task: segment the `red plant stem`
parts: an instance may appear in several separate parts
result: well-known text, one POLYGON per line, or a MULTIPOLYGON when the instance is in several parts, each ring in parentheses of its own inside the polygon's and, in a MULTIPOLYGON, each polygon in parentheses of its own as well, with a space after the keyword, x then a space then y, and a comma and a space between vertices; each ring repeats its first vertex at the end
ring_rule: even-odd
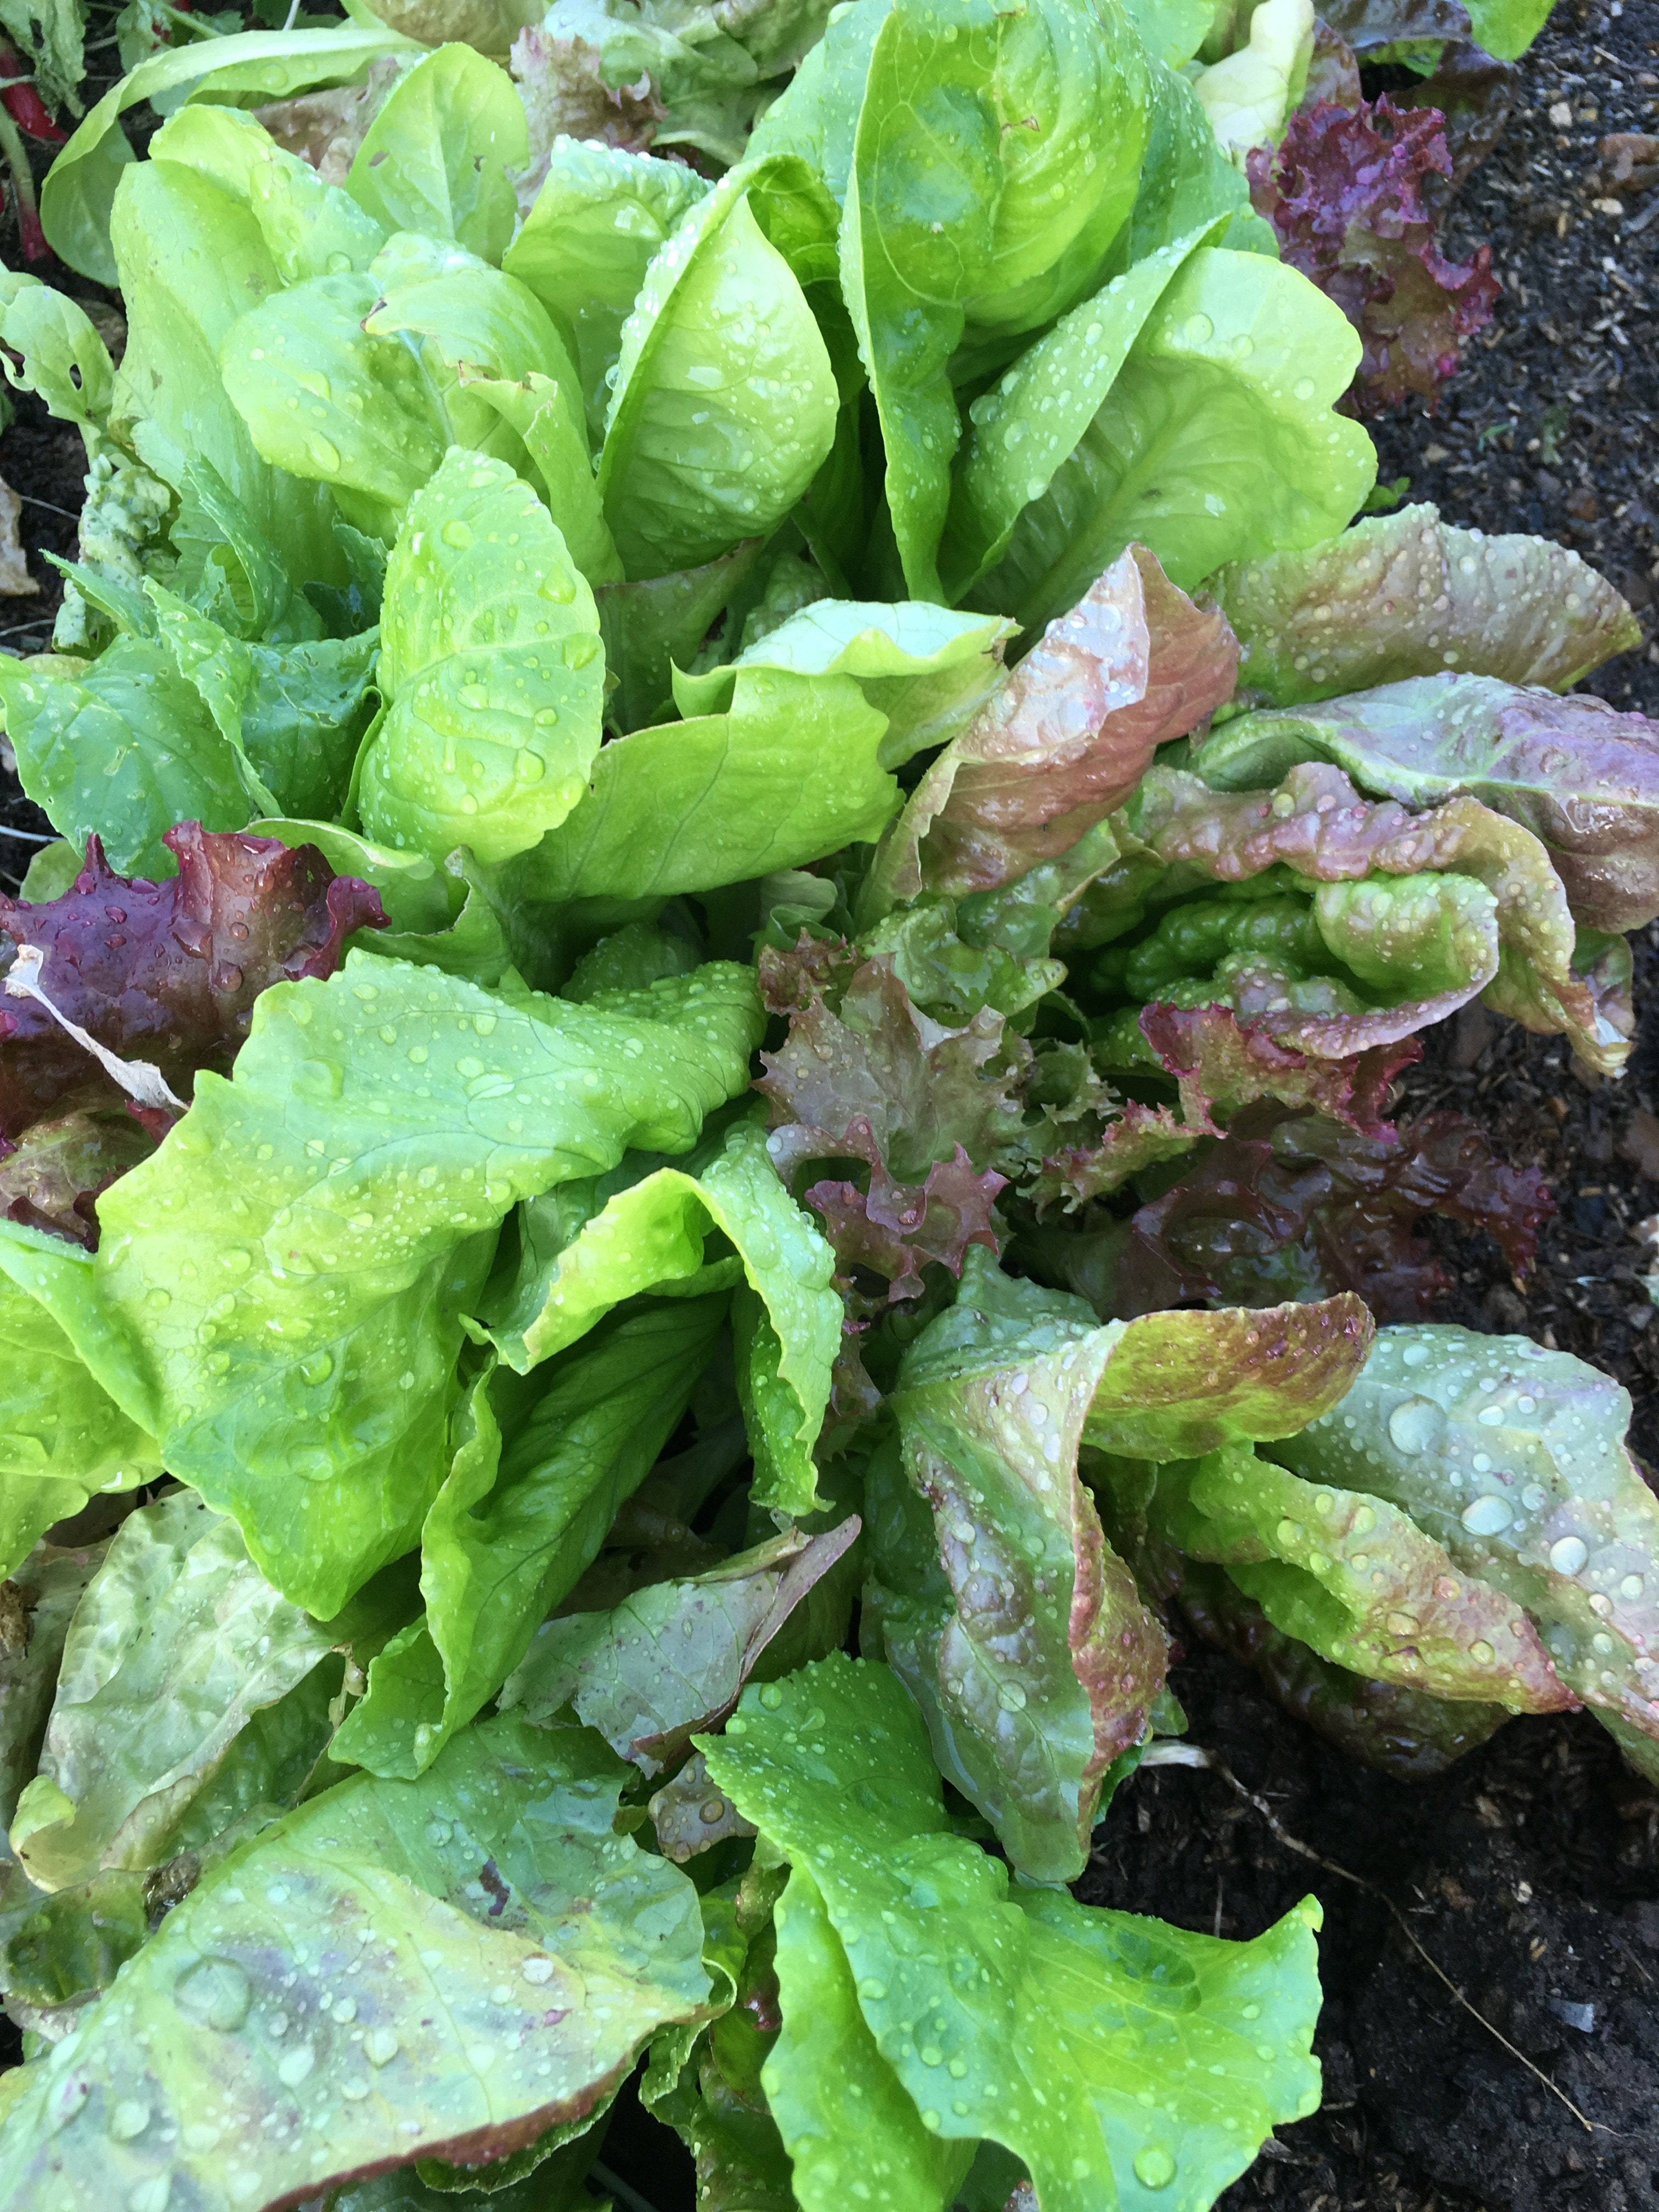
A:
POLYGON ((22 253, 30 262, 49 258, 51 252, 39 218, 33 182, 27 153, 15 120, 0 96, 0 153, 9 170, 16 207, 22 253))
MULTIPOLYGON (((62 143, 67 134, 54 122, 32 82, 25 81, 8 85, 0 96, 0 102, 16 125, 29 135, 46 143, 62 143)), ((9 47, 0 43, 0 77, 22 75, 18 58, 9 47)))

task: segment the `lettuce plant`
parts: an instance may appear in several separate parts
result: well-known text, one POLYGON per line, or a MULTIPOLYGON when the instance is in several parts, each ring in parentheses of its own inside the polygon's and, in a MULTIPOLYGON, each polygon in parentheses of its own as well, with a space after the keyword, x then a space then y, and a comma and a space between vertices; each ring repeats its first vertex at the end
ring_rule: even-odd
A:
POLYGON ((1629 1049, 1627 930, 1654 917, 1652 725, 1560 693, 1633 635, 1617 596, 1559 547, 1446 530, 1429 509, 1356 526, 1375 459, 1342 397, 1360 340, 1273 242, 1170 53, 1110 0, 854 7, 575 15, 562 0, 538 33, 702 165, 584 111, 585 141, 498 19, 433 51, 389 27, 247 34, 146 60, 66 146, 45 203, 61 252, 122 284, 131 336, 118 369, 72 302, 16 276, 0 288, 7 370, 85 437, 91 494, 58 653, 0 670, 19 773, 61 833, 0 915, 0 1547, 33 1638, 3 1641, 0 1986, 31 2042, 0 2114, 0 2202, 223 2206, 577 2203, 624 2081, 690 2146, 703 2203, 828 2208, 866 2185, 896 2210, 1213 2203, 1273 2129, 1316 2106, 1315 1904, 1235 1944, 1072 1901, 1103 1810, 1180 1714, 1164 1680, 1178 1618, 1218 1638, 1360 1755, 1427 1768, 1522 1713, 1589 1704, 1648 1771, 1659 1754, 1646 1615, 1659 1540, 1613 1386, 1562 1355, 1437 1328, 1423 1213, 1452 1212, 1526 1266, 1549 1195, 1457 1115, 1394 1123, 1389 1091, 1425 1024, 1479 998, 1614 1073, 1629 1049), (142 161, 123 159, 118 114, 158 94, 173 108, 142 161), (95 1543, 60 1525, 100 1500, 95 1543))

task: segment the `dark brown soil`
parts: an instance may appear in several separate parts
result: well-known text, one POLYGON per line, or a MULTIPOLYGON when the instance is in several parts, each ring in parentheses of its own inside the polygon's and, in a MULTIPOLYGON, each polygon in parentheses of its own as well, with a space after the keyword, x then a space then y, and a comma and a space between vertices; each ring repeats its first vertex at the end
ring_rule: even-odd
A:
MULTIPOLYGON (((1359 1769, 1267 1702, 1249 1676, 1199 1649, 1176 1670, 1194 1741, 1219 1755, 1295 1837, 1381 1887, 1468 2001, 1580 2110, 1588 2128, 1434 1978, 1376 1898, 1298 1857, 1216 1775, 1171 1768, 1139 1777, 1113 1806, 1082 1895, 1233 1936, 1255 1935, 1310 1888, 1323 1900, 1325 2110, 1282 2137, 1221 2203, 1233 2212, 1659 2212, 1659 1797, 1631 1778, 1592 1719, 1516 1720, 1440 1781, 1407 1784, 1359 1769)), ((1598 210, 1597 148, 1605 132, 1659 129, 1659 0, 1581 9, 1568 0, 1522 68, 1522 95, 1500 149, 1464 189, 1450 223, 1455 246, 1491 239, 1505 289, 1495 321, 1433 418, 1402 416, 1376 428, 1383 471, 1460 523, 1550 533, 1584 553, 1659 629, 1659 351, 1650 299, 1659 283, 1659 191, 1598 210)), ((1659 1466, 1659 1322, 1640 1279, 1659 1262, 1635 1232, 1658 1208, 1659 1021, 1650 1015, 1625 1080, 1586 1085, 1560 1042, 1531 1037, 1475 1010, 1427 1036, 1425 1060, 1403 1085, 1403 1109, 1451 1104, 1485 1121, 1503 1157, 1542 1167, 1560 1206, 1529 1282, 1513 1284, 1493 1247, 1435 1224, 1457 1283, 1443 1316, 1480 1328, 1528 1331, 1613 1372, 1633 1395, 1635 1449, 1659 1466)), ((27 500, 22 531, 43 594, 0 605, 0 650, 39 650, 59 594, 43 551, 72 552, 80 442, 26 398, 0 447, 0 472, 27 500)), ((689 2203, 689 2169, 681 2148, 625 2100, 605 2148, 606 2165, 661 2212, 689 2203)), ((1659 714, 1659 642, 1604 669, 1589 686, 1617 704, 1659 714)), ((39 832, 48 826, 0 774, 0 823, 39 832)), ((31 848, 0 843, 0 889, 15 886, 31 848)), ((1658 927, 1638 945, 1638 988, 1659 964, 1658 927)))

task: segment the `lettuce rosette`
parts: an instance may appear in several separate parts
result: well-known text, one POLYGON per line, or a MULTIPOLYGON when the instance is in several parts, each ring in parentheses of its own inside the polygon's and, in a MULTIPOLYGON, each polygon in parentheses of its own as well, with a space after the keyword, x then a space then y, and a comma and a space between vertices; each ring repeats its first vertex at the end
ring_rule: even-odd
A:
POLYGON ((1459 1115, 1388 1119, 1417 1030, 1478 999, 1614 1073, 1630 1048, 1628 931, 1654 916, 1652 726, 1568 690, 1635 635, 1623 602, 1559 547, 1451 531, 1428 509, 1359 524, 1376 459, 1340 399, 1360 353, 1346 318, 1277 253, 1188 81, 1115 0, 856 3, 836 15, 715 9, 612 27, 653 46, 665 114, 625 144, 501 66, 499 24, 432 50, 390 29, 248 34, 149 62, 82 124, 47 185, 44 216, 70 265, 119 283, 130 333, 119 366, 69 297, 17 275, 0 287, 6 369, 87 441, 88 500, 53 654, 0 664, 6 740, 58 835, 0 913, 0 1535, 18 1618, 0 1610, 7 1856, 0 1986, 29 2044, 0 2101, 0 2204, 412 2207, 451 2196, 580 2203, 625 2081, 691 2147, 703 2203, 816 2209, 859 2185, 893 2209, 1211 2203, 1318 2093, 1314 1901, 1244 1943, 1194 1935, 1070 1898, 1111 1796, 1184 1720, 1166 1684, 1173 1632, 1196 1623, 1360 1755, 1430 1767, 1517 1714, 1589 1705, 1644 1771, 1659 1757, 1644 1613, 1659 1540, 1615 1387, 1565 1355, 1437 1327, 1425 1213, 1451 1212, 1526 1266, 1549 1194, 1459 1115), (124 159, 118 112, 159 93, 171 110, 142 160, 124 159))

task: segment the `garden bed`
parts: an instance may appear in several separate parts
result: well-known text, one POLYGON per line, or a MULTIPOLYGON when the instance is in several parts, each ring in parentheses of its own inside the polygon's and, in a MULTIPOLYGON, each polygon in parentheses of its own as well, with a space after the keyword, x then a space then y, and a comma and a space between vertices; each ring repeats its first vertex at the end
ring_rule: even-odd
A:
MULTIPOLYGON (((1179 1767, 1143 1776, 1114 1806, 1079 1894, 1226 1936, 1254 1936, 1311 1887, 1323 1901, 1325 2109, 1281 2137, 1221 2203, 1328 2212, 1644 2212, 1659 2204, 1659 1799, 1631 1776, 1589 1715, 1514 1723, 1438 1781, 1410 1784, 1367 1772, 1289 1719, 1231 1664, 1193 1650, 1171 1678, 1191 1717, 1190 1735, 1269 1802, 1280 1828, 1385 1893, 1487 2026, 1462 2008, 1406 1942, 1379 1897, 1298 1857, 1220 1776, 1179 1767), (1502 2045, 1499 2033, 1547 2075, 1589 2127, 1502 2045)), ((1457 247, 1491 239, 1504 295, 1436 417, 1396 416, 1376 428, 1383 481, 1401 476, 1455 523, 1542 532, 1573 547, 1615 582, 1653 632, 1659 605, 1659 362, 1651 299, 1659 263, 1659 188, 1611 213, 1593 173, 1604 134, 1653 129, 1659 112, 1659 6, 1626 0, 1622 15, 1565 6, 1521 68, 1521 93, 1504 143, 1462 191, 1451 228, 1457 247)), ((1450 1105, 1479 1116, 1501 1159, 1541 1169, 1559 1205, 1529 1280, 1515 1284, 1493 1247, 1443 1225, 1436 1231, 1456 1286, 1438 1318, 1535 1336, 1618 1376, 1635 1399, 1634 1449, 1659 1464, 1659 1324, 1641 1279, 1654 1262, 1637 1229, 1659 1206, 1659 1015, 1642 993, 1659 945, 1659 925, 1638 944, 1639 1048, 1621 1083, 1580 1080, 1560 1040, 1535 1038, 1474 1009, 1426 1036, 1425 1060, 1404 1079, 1402 1110, 1450 1105)), ((3 641, 13 651, 44 647, 60 591, 43 552, 72 553, 82 462, 78 435, 26 397, 0 447, 0 473, 24 501, 22 535, 41 592, 6 603, 3 641)), ((690 2165, 675 2139, 634 2109, 614 2124, 605 2160, 662 2212, 690 2202, 690 2165)), ((1606 665, 1589 686, 1619 707, 1659 713, 1659 642, 1606 665)), ((0 786, 0 820, 25 831, 47 828, 8 776, 0 786)), ((30 848, 0 847, 0 885, 15 887, 30 848)))

